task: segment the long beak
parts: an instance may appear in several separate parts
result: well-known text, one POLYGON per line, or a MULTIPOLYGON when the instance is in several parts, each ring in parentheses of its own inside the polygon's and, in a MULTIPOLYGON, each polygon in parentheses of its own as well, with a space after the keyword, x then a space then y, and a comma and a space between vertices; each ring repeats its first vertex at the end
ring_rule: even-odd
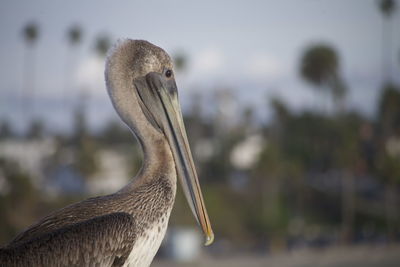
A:
POLYGON ((176 84, 173 78, 167 78, 158 73, 150 73, 134 82, 139 96, 141 106, 144 113, 153 126, 162 131, 168 139, 175 162, 177 172, 183 188, 184 193, 191 209, 198 223, 206 236, 206 241, 205 245, 209 245, 214 241, 214 236, 204 202, 201 190, 187 137, 179 103, 176 84))

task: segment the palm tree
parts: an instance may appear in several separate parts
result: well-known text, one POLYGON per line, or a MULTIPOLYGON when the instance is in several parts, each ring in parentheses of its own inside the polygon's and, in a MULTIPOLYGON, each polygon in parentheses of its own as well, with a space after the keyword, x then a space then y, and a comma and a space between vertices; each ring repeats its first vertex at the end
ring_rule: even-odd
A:
POLYGON ((65 104, 66 92, 70 91, 71 87, 72 73, 75 68, 76 64, 76 47, 81 43, 82 37, 82 31, 81 27, 77 24, 76 25, 72 25, 67 31, 67 35, 69 47, 69 49, 66 60, 65 77, 63 99, 64 104, 65 104))
MULTIPOLYGON (((398 120, 397 116, 399 114, 397 106, 400 98, 399 97, 398 89, 394 85, 391 80, 392 68, 391 70, 392 39, 392 18, 396 8, 396 2, 393 0, 379 0, 378 6, 383 17, 382 40, 382 74, 383 88, 379 109, 379 119, 381 131, 381 137, 385 144, 394 136, 396 135, 398 120)), ((387 231, 389 240, 393 240, 395 235, 396 222, 395 205, 397 199, 395 190, 396 186, 397 172, 390 167, 391 166, 390 162, 393 161, 387 152, 382 152, 380 158, 380 165, 383 166, 380 174, 385 180, 385 210, 387 231)))
MULTIPOLYGON (((24 61, 23 86, 23 94, 22 98, 23 100, 23 105, 24 109, 30 107, 29 103, 34 101, 35 81, 35 57, 34 52, 35 45, 39 36, 39 26, 34 22, 29 22, 23 29, 23 34, 24 40, 26 44, 26 49, 24 61)), ((24 113, 28 113, 26 109, 24 113)))
MULTIPOLYGON (((335 49, 325 44, 319 44, 309 47, 305 52, 301 61, 300 72, 303 78, 315 86, 315 88, 331 93, 337 111, 344 111, 344 102, 347 89, 339 74, 339 59, 335 50, 335 49)), ((351 173, 351 166, 348 166, 342 169, 342 192, 341 196, 342 208, 342 219, 341 238, 342 242, 348 242, 352 239, 354 219, 354 177, 351 173)))
POLYGON ((110 37, 106 34, 101 34, 96 38, 95 45, 95 50, 100 57, 105 57, 108 51, 111 46, 111 41, 110 37))
POLYGON ((392 84, 388 83, 383 89, 381 98, 379 102, 378 111, 378 116, 377 120, 382 141, 382 146, 380 150, 378 161, 378 176, 383 179, 385 186, 385 211, 387 234, 390 241, 395 240, 396 233, 399 224, 398 222, 400 215, 397 211, 396 203, 398 198, 396 189, 399 184, 400 171, 399 164, 400 160, 397 154, 392 152, 393 147, 390 143, 399 138, 400 130, 400 92, 398 88, 392 84))
POLYGON ((82 30, 80 26, 78 25, 73 25, 68 31, 68 35, 69 41, 72 46, 79 44, 81 40, 82 36, 82 30))
POLYGON ((188 57, 187 56, 183 51, 179 51, 174 54, 173 59, 175 68, 178 72, 182 72, 186 70, 187 68, 188 57))
POLYGON ((346 95, 347 89, 339 74, 339 59, 334 48, 324 44, 310 46, 305 52, 301 60, 300 73, 304 79, 314 85, 317 89, 332 93, 333 100, 338 111, 343 111, 344 107, 344 100, 346 95))
POLYGON ((381 12, 385 20, 383 24, 382 35, 382 74, 384 82, 390 82, 391 77, 391 52, 392 46, 391 48, 392 42, 392 16, 395 10, 396 6, 396 2, 393 0, 380 0, 378 3, 381 12))

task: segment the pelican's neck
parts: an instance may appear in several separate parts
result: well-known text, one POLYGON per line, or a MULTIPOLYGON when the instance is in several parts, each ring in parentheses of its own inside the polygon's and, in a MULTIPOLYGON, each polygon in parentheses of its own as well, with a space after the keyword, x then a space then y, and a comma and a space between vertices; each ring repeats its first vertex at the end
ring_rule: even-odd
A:
POLYGON ((152 137, 143 138, 137 137, 141 145, 143 152, 143 164, 141 169, 136 179, 144 181, 155 179, 167 179, 176 185, 176 173, 175 164, 169 144, 164 136, 150 136, 152 137))
POLYGON ((172 154, 169 144, 163 135, 154 135, 150 134, 145 137, 135 132, 135 135, 141 146, 143 153, 143 161, 142 166, 136 177, 133 178, 131 182, 124 187, 121 191, 125 192, 128 191, 134 191, 136 188, 146 184, 153 184, 153 182, 159 181, 168 182, 175 191, 177 181, 177 175, 175 167, 175 163, 172 154))
MULTIPOLYGON (((156 179, 163 179, 169 181, 174 188, 176 187, 176 173, 175 164, 169 144, 164 134, 154 128, 152 124, 148 121, 141 108, 137 100, 132 83, 113 83, 112 80, 108 80, 109 94, 112 100, 114 106, 121 118, 131 130, 139 142, 143 151, 143 165, 137 176, 126 186, 121 191, 132 191, 137 187, 156 179)), ((126 79, 118 79, 120 81, 126 79)))
POLYGON ((176 174, 175 165, 171 150, 165 135, 155 128, 148 120, 144 114, 138 101, 136 90, 133 80, 135 76, 130 70, 130 64, 133 64, 125 54, 135 54, 134 51, 130 51, 130 46, 124 47, 109 56, 106 63, 105 78, 109 95, 118 114, 136 136, 143 150, 144 157, 143 161, 143 165, 139 173, 133 181, 122 190, 131 190, 136 186, 153 179, 168 179, 175 187, 176 181, 176 174))

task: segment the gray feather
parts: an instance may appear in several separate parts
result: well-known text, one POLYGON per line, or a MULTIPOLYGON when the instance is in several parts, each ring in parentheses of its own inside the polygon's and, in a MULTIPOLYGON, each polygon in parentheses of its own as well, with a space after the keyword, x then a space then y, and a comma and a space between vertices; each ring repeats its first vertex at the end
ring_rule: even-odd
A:
POLYGON ((131 251, 136 235, 133 229, 135 229, 135 222, 131 215, 124 213, 113 213, 104 216, 100 216, 89 220, 73 224, 68 226, 32 239, 26 242, 0 249, 0 261, 2 266, 94 266, 98 265, 103 266, 121 266, 131 251), (96 254, 96 258, 91 256, 96 254))

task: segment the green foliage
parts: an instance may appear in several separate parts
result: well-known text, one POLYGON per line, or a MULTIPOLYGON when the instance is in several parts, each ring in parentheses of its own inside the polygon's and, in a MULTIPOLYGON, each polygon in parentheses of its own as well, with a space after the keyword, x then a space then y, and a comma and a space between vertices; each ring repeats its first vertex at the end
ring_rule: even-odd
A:
POLYGON ((327 84, 336 74, 338 70, 339 64, 339 60, 336 53, 334 49, 326 45, 322 44, 310 47, 304 54, 301 60, 301 64, 300 71, 301 75, 308 81, 315 85, 320 86, 327 84))
POLYGON ((70 27, 68 31, 68 39, 71 45, 75 45, 81 42, 82 36, 82 30, 80 26, 78 25, 74 25, 70 27))
POLYGON ((35 219, 35 212, 39 204, 39 192, 37 192, 31 183, 30 178, 27 174, 23 173, 15 163, 11 161, 3 159, 0 159, 0 175, 2 180, 2 186, 0 196, 0 212, 2 219, 0 222, 0 244, 10 240, 18 231, 27 226, 35 219))
POLYGON ((400 182, 400 155, 394 156, 384 153, 381 157, 378 163, 378 170, 381 178, 390 183, 399 184, 400 182))
POLYGON ((0 122, 0 139, 4 139, 9 138, 14 136, 13 130, 11 125, 8 120, 4 120, 0 122))
POLYGON ((378 122, 383 135, 387 136, 396 132, 400 131, 400 89, 392 84, 388 84, 384 86, 381 97, 378 104, 378 122))
POLYGON ((173 56, 174 66, 177 71, 184 71, 187 67, 188 56, 183 52, 181 51, 178 52, 174 54, 176 55, 173 56))
POLYGON ((75 158, 74 165, 79 172, 85 177, 88 177, 93 174, 98 170, 98 163, 96 155, 98 148, 94 137, 89 134, 86 118, 83 105, 79 106, 75 112, 74 131, 71 144, 75 151, 75 158))
POLYGON ((74 129, 73 138, 76 141, 88 135, 88 128, 87 121, 85 113, 85 111, 83 103, 75 110, 74 115, 74 129))
POLYGON ((244 221, 246 221, 246 210, 247 206, 244 205, 243 198, 238 194, 233 192, 227 187, 223 185, 217 185, 213 186, 204 186, 204 194, 206 206, 213 224, 214 231, 222 238, 228 238, 233 240, 236 242, 240 242, 240 240, 246 239, 246 235, 251 232, 245 226, 244 221))
POLYGON ((396 3, 395 0, 379 0, 379 6, 380 10, 386 17, 390 17, 394 11, 396 7, 396 3))
POLYGON ((89 177, 93 174, 98 170, 98 163, 96 155, 96 152, 97 148, 95 143, 93 139, 89 137, 83 137, 79 142, 77 147, 76 158, 76 159, 75 163, 77 168, 84 177, 89 177))
POLYGON ((44 126, 43 121, 37 119, 32 121, 27 132, 27 138, 34 139, 38 138, 42 138, 44 134, 44 126))
POLYGON ((105 57, 108 51, 111 46, 111 41, 110 37, 106 34, 102 34, 98 36, 95 41, 95 50, 100 57, 105 57))
POLYGON ((34 44, 37 39, 39 35, 39 27, 36 22, 30 22, 24 27, 23 32, 24 38, 27 43, 31 45, 34 44))
POLYGON ((337 109, 338 111, 344 112, 344 99, 347 93, 347 87, 340 75, 340 61, 334 48, 328 45, 323 44, 319 44, 310 47, 305 51, 301 60, 300 72, 303 78, 320 89, 327 90, 331 93, 337 109))
POLYGON ((113 120, 112 120, 107 123, 106 124, 102 130, 101 134, 99 136, 100 141, 105 143, 106 144, 110 145, 118 143, 130 143, 135 142, 132 133, 128 128, 126 125, 119 121, 113 120))

